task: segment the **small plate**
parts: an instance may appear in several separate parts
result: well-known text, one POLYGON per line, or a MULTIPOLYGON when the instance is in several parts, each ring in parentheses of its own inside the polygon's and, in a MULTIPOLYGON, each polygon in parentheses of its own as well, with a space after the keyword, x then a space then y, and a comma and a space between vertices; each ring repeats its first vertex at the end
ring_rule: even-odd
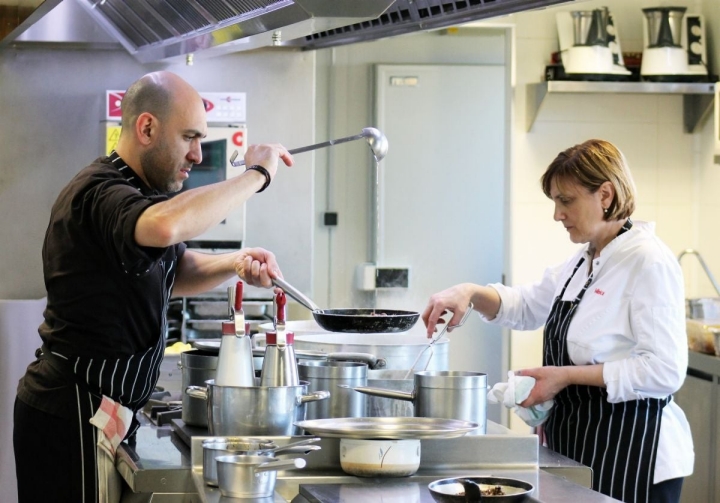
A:
POLYGON ((302 428, 310 434, 325 437, 361 439, 418 439, 453 438, 462 436, 479 427, 477 423, 459 420, 439 418, 409 417, 357 417, 355 418, 334 418, 311 420, 296 422, 295 425, 302 428))

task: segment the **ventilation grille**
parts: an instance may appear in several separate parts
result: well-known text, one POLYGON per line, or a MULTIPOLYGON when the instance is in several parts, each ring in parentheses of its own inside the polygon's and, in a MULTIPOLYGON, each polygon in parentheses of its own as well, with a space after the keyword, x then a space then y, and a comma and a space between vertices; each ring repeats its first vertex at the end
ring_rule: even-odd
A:
POLYGON ((160 45, 169 41, 176 41, 180 38, 194 37, 217 29, 221 27, 257 17, 279 8, 286 7, 294 3, 290 0, 213 0, 191 1, 163 0, 107 0, 95 3, 94 8, 108 21, 137 49, 153 45, 160 45))
POLYGON ((303 39, 299 39, 289 42, 288 45, 299 46, 309 50, 377 39, 422 30, 441 28, 472 21, 565 3, 572 2, 576 0, 460 0, 456 1, 438 0, 397 0, 394 4, 378 18, 308 35, 303 39))

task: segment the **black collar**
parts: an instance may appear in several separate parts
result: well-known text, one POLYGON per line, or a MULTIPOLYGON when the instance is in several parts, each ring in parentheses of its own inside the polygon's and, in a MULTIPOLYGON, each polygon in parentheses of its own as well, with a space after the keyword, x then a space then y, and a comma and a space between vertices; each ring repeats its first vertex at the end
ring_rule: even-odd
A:
POLYGON ((108 157, 110 163, 116 168, 131 185, 139 190, 143 195, 148 196, 160 195, 160 192, 149 187, 132 169, 119 155, 114 149, 108 157))

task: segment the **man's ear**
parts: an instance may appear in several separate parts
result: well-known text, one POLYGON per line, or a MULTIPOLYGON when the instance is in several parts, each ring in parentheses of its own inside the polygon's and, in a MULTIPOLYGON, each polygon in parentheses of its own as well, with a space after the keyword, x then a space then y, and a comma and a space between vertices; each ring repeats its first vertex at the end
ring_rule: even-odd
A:
POLYGON ((158 121, 152 114, 145 112, 140 115, 137 120, 135 126, 135 131, 138 141, 143 145, 149 145, 154 139, 157 134, 158 121))

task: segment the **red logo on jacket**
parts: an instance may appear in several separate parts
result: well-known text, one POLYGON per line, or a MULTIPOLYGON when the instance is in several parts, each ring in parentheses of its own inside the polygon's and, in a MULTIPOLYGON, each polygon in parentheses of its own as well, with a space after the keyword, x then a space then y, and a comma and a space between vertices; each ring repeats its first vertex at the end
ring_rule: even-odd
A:
POLYGON ((602 290, 598 288, 597 287, 594 291, 594 293, 595 293, 602 296, 603 295, 606 293, 602 290))

